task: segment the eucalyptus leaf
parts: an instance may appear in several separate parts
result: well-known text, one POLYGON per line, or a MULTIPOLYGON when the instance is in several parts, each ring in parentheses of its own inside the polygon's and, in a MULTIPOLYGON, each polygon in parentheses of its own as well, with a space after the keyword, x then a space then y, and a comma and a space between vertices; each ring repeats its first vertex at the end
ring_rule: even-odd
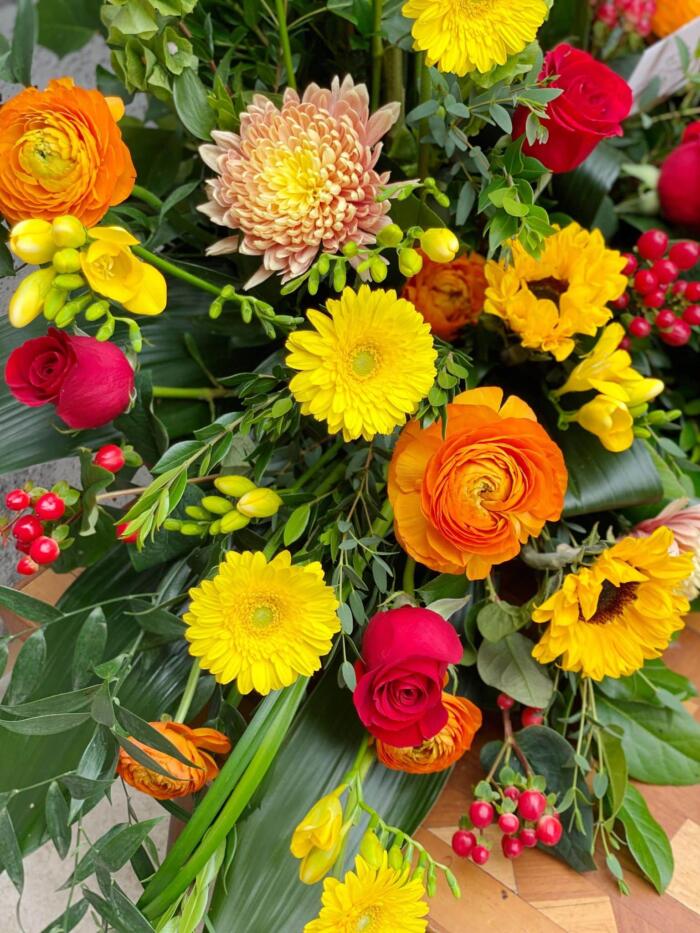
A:
POLYGON ((24 871, 21 852, 9 810, 6 805, 0 805, 0 866, 4 868, 11 881, 21 895, 24 885, 24 871))
POLYGON ((17 657, 12 672, 9 685, 3 699, 5 705, 10 706, 20 703, 27 699, 42 680, 46 655, 46 640, 42 629, 36 629, 23 644, 17 657))
POLYGON ((89 682, 94 676, 92 668, 101 661, 107 641, 108 633, 104 611, 98 607, 91 611, 82 626, 76 640, 72 664, 72 685, 77 689, 89 682))
POLYGON ((70 849, 71 835, 68 804, 58 783, 54 781, 49 786, 46 798, 45 807, 47 828, 52 841, 61 859, 65 858, 70 849))

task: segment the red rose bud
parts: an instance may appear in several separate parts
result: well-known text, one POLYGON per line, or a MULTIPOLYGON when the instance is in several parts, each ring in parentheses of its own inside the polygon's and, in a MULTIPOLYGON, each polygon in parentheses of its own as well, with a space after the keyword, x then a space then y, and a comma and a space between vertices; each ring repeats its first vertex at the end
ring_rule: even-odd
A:
POLYGON ((118 446, 111 443, 100 448, 96 453, 93 459, 94 463, 111 472, 116 473, 124 467, 126 460, 123 450, 118 446))
POLYGON ((658 184, 658 193, 663 216, 673 223, 693 231, 700 231, 700 136, 698 132, 700 121, 686 127, 682 143, 670 153, 662 164, 658 184))
POLYGON ((358 682, 352 698, 359 718, 371 734, 382 741, 397 747, 417 746, 436 735, 447 723, 448 715, 442 701, 442 690, 448 665, 459 663, 463 653, 460 641, 453 627, 437 613, 426 609, 406 606, 401 608, 375 614, 368 624, 362 643, 362 661, 356 664, 358 682))
POLYGON ((30 503, 30 495, 25 491, 18 488, 7 493, 5 497, 5 504, 8 509, 12 511, 22 511, 28 507, 30 503))
MULTIPOLYGON (((539 79, 554 78, 548 86, 563 89, 563 93, 547 105, 547 117, 541 121, 549 134, 546 142, 523 143, 523 153, 538 159, 553 173, 570 172, 586 159, 602 139, 623 134, 621 123, 629 114, 633 100, 630 86, 613 71, 587 53, 562 42, 546 54, 539 79)), ((530 110, 520 106, 515 112, 513 122, 513 139, 523 135, 530 110)))
POLYGON ((43 533, 43 526, 40 520, 33 515, 28 515, 17 520, 12 527, 12 533, 15 539, 21 543, 26 544, 33 541, 43 533))
POLYGON ((46 336, 28 340, 11 353, 5 368, 5 380, 11 392, 19 402, 32 407, 38 407, 49 403, 55 405, 58 416, 72 429, 88 429, 106 424, 125 411, 129 406, 134 385, 133 371, 125 355, 116 345, 89 337, 73 336, 52 327, 46 336))
POLYGON ((46 493, 37 500, 34 506, 34 511, 38 518, 47 521, 55 521, 61 518, 65 512, 65 503, 63 499, 54 493, 46 493))

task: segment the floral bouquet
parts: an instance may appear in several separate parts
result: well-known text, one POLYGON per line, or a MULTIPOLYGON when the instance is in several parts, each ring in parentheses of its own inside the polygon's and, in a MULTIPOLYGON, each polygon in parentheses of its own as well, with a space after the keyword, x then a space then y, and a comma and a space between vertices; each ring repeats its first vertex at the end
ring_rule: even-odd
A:
POLYGON ((700 587, 700 412, 696 374, 700 335, 700 147, 696 50, 672 34, 700 14, 696 0, 580 2, 537 0, 269 0, 110 0, 95 4, 20 0, 12 42, 0 47, 1 77, 26 86, 0 106, 0 272, 18 279, 3 321, 2 468, 6 472, 72 454, 80 459, 80 482, 7 489, 0 531, 24 578, 49 568, 75 577, 56 606, 14 587, 0 588, 0 601, 34 626, 0 639, 0 659, 14 658, 0 710, 0 863, 22 893, 24 856, 49 839, 66 863, 66 909, 47 930, 68 933, 89 913, 96 928, 165 933, 192 931, 422 931, 439 882, 461 897, 455 874, 412 835, 461 757, 480 753, 484 773, 451 840, 454 856, 485 865, 495 840, 508 860, 537 845, 581 871, 594 870, 597 852, 625 893, 621 849, 661 893, 674 871, 670 843, 632 781, 681 785, 700 783, 700 727, 683 706, 695 687, 663 662, 700 587), (60 54, 79 49, 97 29, 107 38, 112 62, 87 89, 60 75, 43 88, 31 86, 34 38, 60 54), (128 795, 127 819, 92 839, 83 820, 119 780, 128 795), (658 42, 676 74, 674 89, 633 79, 658 42), (177 829, 165 853, 150 838, 158 819, 139 819, 131 802, 141 794, 177 829), (127 897, 116 874, 129 864, 143 890, 127 897))

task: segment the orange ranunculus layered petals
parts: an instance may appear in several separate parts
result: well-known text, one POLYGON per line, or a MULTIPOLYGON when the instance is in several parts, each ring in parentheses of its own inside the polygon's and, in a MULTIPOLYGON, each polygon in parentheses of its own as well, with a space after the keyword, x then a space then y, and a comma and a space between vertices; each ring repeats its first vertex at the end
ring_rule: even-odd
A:
POLYGON ((389 496, 394 510, 396 535, 403 548, 416 560, 436 571, 456 574, 465 572, 470 579, 484 579, 493 565, 513 559, 530 536, 538 536, 546 522, 560 518, 567 484, 567 473, 562 454, 537 421, 531 409, 517 397, 511 397, 501 406, 503 392, 497 388, 481 388, 462 393, 448 407, 447 429, 443 439, 441 423, 424 429, 412 421, 403 431, 394 451, 389 473, 389 496))
POLYGON ((477 253, 461 256, 451 262, 443 263, 433 262, 422 252, 423 264, 421 271, 406 282, 402 296, 412 302, 430 326, 433 333, 444 340, 453 340, 464 326, 476 323, 483 309, 487 284, 485 276, 485 259, 477 253))
POLYGON ((111 206, 121 203, 131 194, 136 175, 129 151, 123 141, 115 119, 118 109, 98 91, 77 87, 69 77, 51 80, 46 90, 27 88, 0 107, 0 212, 10 224, 29 218, 50 220, 65 215, 74 215, 88 228, 99 222, 111 206))
POLYGON ((186 725, 174 722, 151 722, 151 726, 166 738, 192 763, 192 767, 131 737, 130 741, 149 756, 153 761, 173 777, 169 778, 150 769, 135 760, 121 747, 116 771, 122 779, 138 790, 157 799, 170 799, 184 796, 200 791, 208 781, 214 780, 220 770, 210 753, 227 754, 231 748, 230 742, 224 734, 211 728, 191 728, 186 725))
POLYGON ((378 760, 387 768, 415 774, 426 774, 445 770, 457 762, 471 747, 474 737, 482 723, 482 715, 480 709, 466 698, 444 693, 442 699, 448 714, 448 721, 441 731, 418 747, 399 748, 378 740, 375 747, 378 760))

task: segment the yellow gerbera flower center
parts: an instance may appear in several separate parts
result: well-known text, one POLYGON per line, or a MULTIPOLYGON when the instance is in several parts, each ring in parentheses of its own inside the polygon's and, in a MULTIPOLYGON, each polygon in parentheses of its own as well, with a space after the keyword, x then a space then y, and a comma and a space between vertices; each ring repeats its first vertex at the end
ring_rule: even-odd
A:
POLYGON ((356 348, 351 358, 351 366, 353 374, 360 378, 367 378, 375 372, 379 364, 378 354, 375 348, 368 346, 356 348))
POLYGON ((278 618, 279 613, 276 608, 269 605, 260 605, 253 609, 249 617, 254 627, 266 628, 272 625, 278 618))
POLYGON ((356 926, 357 933, 367 933, 375 928, 375 921, 377 918, 377 912, 376 908, 371 908, 364 911, 357 921, 356 926))

